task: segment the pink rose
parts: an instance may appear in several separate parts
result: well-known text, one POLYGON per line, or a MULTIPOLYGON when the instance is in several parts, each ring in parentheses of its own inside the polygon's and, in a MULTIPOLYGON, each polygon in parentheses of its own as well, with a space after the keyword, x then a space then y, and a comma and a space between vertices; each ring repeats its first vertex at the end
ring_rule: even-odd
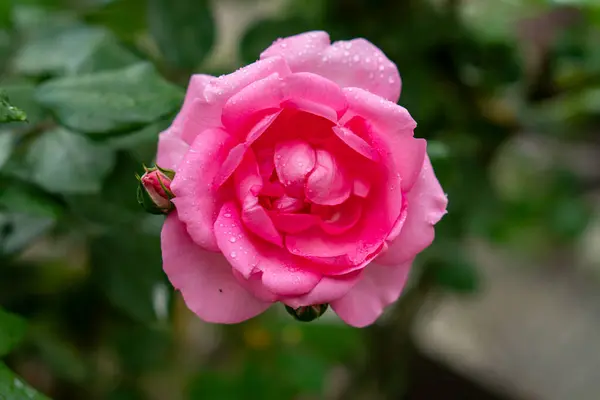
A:
POLYGON ((176 210, 168 216, 162 231, 163 266, 171 282, 181 292, 188 307, 206 322, 235 323, 257 316, 278 300, 293 308, 326 303, 348 324, 359 327, 373 323, 387 306, 400 296, 414 257, 434 240, 434 225, 445 214, 447 199, 435 176, 426 153, 426 141, 412 137, 416 124, 406 109, 397 105, 402 84, 397 68, 379 49, 364 39, 332 43, 326 32, 311 32, 277 41, 261 54, 260 60, 231 74, 219 77, 196 75, 191 79, 184 105, 171 127, 160 135, 157 165, 177 171, 171 186, 176 210))

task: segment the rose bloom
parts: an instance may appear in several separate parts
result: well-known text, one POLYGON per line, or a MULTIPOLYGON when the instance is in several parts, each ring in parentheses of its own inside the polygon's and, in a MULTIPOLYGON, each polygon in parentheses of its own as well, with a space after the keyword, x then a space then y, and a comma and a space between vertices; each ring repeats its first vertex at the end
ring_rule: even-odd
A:
POLYGON ((171 186, 176 210, 168 215, 162 231, 163 268, 176 289, 180 290, 188 307, 206 322, 235 323, 254 317, 278 301, 293 308, 326 303, 349 325, 360 327, 372 324, 389 304, 399 298, 415 256, 433 242, 435 225, 446 212, 447 199, 435 176, 426 151, 426 140, 413 137, 416 123, 405 108, 397 105, 402 85, 397 68, 377 47, 363 39, 331 43, 326 32, 311 32, 279 40, 261 54, 260 60, 233 73, 219 77, 193 75, 183 106, 171 127, 160 135, 157 165, 177 172, 171 186))

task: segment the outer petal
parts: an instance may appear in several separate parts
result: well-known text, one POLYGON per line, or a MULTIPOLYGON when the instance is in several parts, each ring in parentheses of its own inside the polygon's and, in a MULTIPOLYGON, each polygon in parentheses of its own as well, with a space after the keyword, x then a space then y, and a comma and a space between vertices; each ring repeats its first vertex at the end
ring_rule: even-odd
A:
POLYGON ((189 145, 181 139, 175 136, 168 131, 167 131, 158 136, 159 138, 156 163, 162 168, 176 171, 178 167, 189 148, 189 145))
POLYGON ((443 216, 446 212, 447 199, 435 175, 428 156, 426 157, 419 178, 407 196, 407 216, 399 235, 393 241, 388 243, 388 249, 377 258, 375 262, 386 265, 397 265, 413 258, 432 243, 434 236, 434 226, 443 216))
POLYGON ((385 266, 379 265, 373 262, 366 266, 359 282, 343 297, 330 303, 337 315, 348 324, 355 327, 364 327, 373 323, 382 313, 386 306, 396 301, 400 295, 404 287, 408 277, 412 260, 409 260, 404 263, 396 266, 385 266))
POLYGON ((358 87, 396 103, 400 97, 401 82, 397 67, 386 57, 382 51, 365 39, 356 39, 349 41, 339 41, 328 47, 329 38, 326 32, 311 32, 291 37, 276 42, 261 54, 261 59, 266 59, 277 55, 284 56, 293 72, 311 72, 327 78, 335 82, 342 87, 358 87))
POLYGON ((321 53, 329 47, 330 43, 329 35, 323 31, 313 31, 277 40, 261 54, 260 59, 266 59, 279 56, 285 59, 293 72, 305 71, 310 72, 316 72, 311 70, 314 65, 315 60, 319 58, 321 53))
POLYGON ((178 210, 179 218, 186 224, 189 234, 196 243, 208 250, 218 251, 218 247, 214 236, 213 225, 220 206, 217 191, 213 185, 213 181, 217 175, 228 153, 235 144, 233 138, 225 131, 218 129, 212 129, 205 132, 195 140, 182 162, 172 183, 171 188, 176 197, 173 201, 178 210))
POLYGON ((180 290, 188 307, 202 319, 212 323, 237 323, 253 317, 265 311, 272 303, 259 300, 241 286, 235 278, 231 267, 221 254, 204 251, 192 241, 185 229, 185 225, 178 219, 177 212, 173 212, 167 218, 163 227, 161 236, 163 264, 164 269, 174 287, 180 290))
POLYGON ((349 120, 354 116, 358 115, 366 119, 381 134, 386 134, 390 135, 395 134, 412 135, 417 124, 405 108, 394 103, 383 99, 366 90, 359 88, 348 87, 342 90, 346 96, 349 106, 348 112, 344 116, 344 122, 349 120))
POLYGON ((297 297, 282 299, 282 302, 289 306, 294 308, 311 305, 329 303, 333 301, 338 300, 344 296, 357 284, 361 278, 362 271, 356 271, 347 274, 333 277, 324 276, 317 286, 312 291, 305 295, 297 297))
POLYGON ((321 275, 310 269, 311 265, 305 260, 292 256, 285 250, 265 242, 252 236, 244 227, 237 207, 232 203, 228 203, 223 206, 215 224, 215 231, 219 247, 229 262, 247 279, 256 272, 262 271, 262 283, 270 292, 283 296, 296 296, 306 294, 315 287, 321 279, 321 275))
POLYGON ((284 58, 278 56, 264 60, 260 60, 242 68, 230 74, 221 76, 213 81, 207 87, 204 94, 208 103, 222 106, 230 97, 252 83, 265 78, 275 73, 282 77, 289 75, 291 72, 284 58))
POLYGON ((174 135, 181 136, 181 130, 184 120, 189 117, 195 101, 199 99, 204 101, 204 91, 208 84, 217 78, 212 76, 203 74, 197 74, 191 76, 184 101, 184 103, 180 111, 174 120, 172 126, 174 135))
MULTIPOLYGON (((182 138, 184 121, 192 116, 193 104, 197 99, 203 99, 203 92, 208 83, 215 78, 211 76, 202 74, 192 75, 189 83, 184 102, 180 111, 168 129, 159 135, 159 141, 157 153, 157 164, 164 168, 175 170, 182 159, 189 146, 182 138)), ((200 131, 194 130, 195 134, 200 131)))

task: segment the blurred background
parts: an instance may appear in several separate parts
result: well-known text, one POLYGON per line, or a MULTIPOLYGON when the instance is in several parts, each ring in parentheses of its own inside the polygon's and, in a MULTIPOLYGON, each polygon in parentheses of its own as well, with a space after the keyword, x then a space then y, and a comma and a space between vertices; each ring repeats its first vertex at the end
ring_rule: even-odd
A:
POLYGON ((600 398, 600 39, 600 1, 589 0, 0 0, 0 295, 0 399, 220 400, 255 399, 596 400, 600 398), (276 38, 314 29, 327 30, 335 40, 365 37, 381 48, 398 66, 404 82, 401 101, 418 122, 416 136, 428 138, 428 151, 449 201, 449 212, 437 226, 435 243, 417 259, 407 291, 376 325, 360 330, 345 326, 330 312, 313 324, 296 322, 278 305, 259 318, 234 326, 207 325, 193 316, 173 291, 161 269, 159 235, 162 218, 145 214, 136 202, 134 173, 153 160, 158 135, 178 111, 190 73, 224 74, 253 61, 276 38))

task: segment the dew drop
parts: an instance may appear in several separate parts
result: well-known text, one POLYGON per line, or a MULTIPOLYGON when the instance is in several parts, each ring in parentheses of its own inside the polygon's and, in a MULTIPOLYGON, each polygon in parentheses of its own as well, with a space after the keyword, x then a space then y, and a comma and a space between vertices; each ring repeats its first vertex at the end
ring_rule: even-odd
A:
POLYGON ((233 250, 230 254, 231 259, 232 258, 236 258, 237 257, 237 253, 234 251, 233 250))
POLYGON ((224 217, 229 218, 231 218, 232 214, 231 216, 231 213, 226 213, 225 212, 224 217))
POLYGON ((384 71, 385 68, 384 65, 379 65, 378 69, 380 70, 378 71, 384 71))
POLYGON ((354 55, 353 60, 355 62, 359 62, 360 60, 360 59, 359 55, 354 55))
POLYGON ((395 81, 393 77, 391 75, 388 79, 388 83, 393 84, 395 81))
POLYGON ((231 236, 229 240, 231 243, 235 243, 237 239, 236 238, 232 236, 232 238, 231 236))

